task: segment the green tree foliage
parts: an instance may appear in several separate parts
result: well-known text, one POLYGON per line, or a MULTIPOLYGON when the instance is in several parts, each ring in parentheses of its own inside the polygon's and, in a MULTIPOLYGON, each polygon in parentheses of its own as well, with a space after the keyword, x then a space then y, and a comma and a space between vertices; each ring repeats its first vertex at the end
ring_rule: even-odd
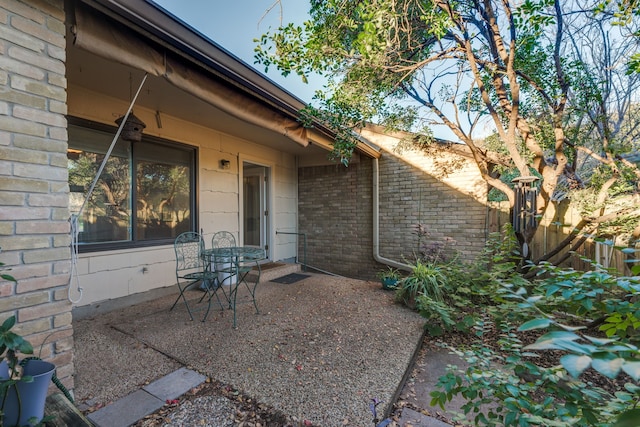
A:
MULTIPOLYGON (((503 178, 508 175, 539 176, 541 184, 537 202, 537 214, 542 216, 554 200, 571 191, 591 191, 595 201, 580 227, 592 232, 601 223, 613 191, 623 187, 620 183, 631 182, 626 194, 637 189, 640 172, 624 155, 636 150, 640 120, 637 95, 640 84, 640 74, 627 72, 638 48, 636 0, 594 1, 527 0, 523 2, 419 0, 311 0, 310 20, 302 26, 289 24, 263 36, 256 47, 256 62, 304 78, 313 72, 328 76, 329 82, 325 90, 317 92, 315 105, 304 110, 307 118, 323 121, 338 131, 333 154, 346 164, 355 146, 357 131, 368 122, 379 122, 393 129, 411 130, 421 144, 431 139, 431 127, 444 126, 469 148, 485 181, 514 205, 515 195, 512 185, 503 178), (489 125, 496 133, 487 144, 479 137, 489 125)), ((531 241, 537 225, 518 232, 519 243, 531 241)), ((628 205, 621 208, 630 220, 636 220, 640 213, 628 205)))
MULTIPOLYGON (((637 0, 621 0, 617 1, 607 0, 597 5, 596 10, 597 13, 608 14, 613 17, 613 24, 623 26, 629 25, 632 21, 640 16, 640 2, 637 0)), ((628 64, 628 73, 640 73, 640 52, 636 52, 630 56, 628 64)), ((636 30, 633 34, 634 37, 639 38, 640 36, 640 31, 636 30)))

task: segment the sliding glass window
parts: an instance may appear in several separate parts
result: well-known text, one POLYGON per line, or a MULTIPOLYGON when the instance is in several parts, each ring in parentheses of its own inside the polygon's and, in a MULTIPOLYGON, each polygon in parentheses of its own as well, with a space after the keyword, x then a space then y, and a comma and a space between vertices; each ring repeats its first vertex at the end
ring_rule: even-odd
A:
POLYGON ((196 152, 194 148, 146 136, 139 142, 118 140, 90 197, 85 201, 91 185, 106 154, 116 130, 95 125, 90 127, 84 124, 69 124, 69 138, 68 161, 71 212, 77 215, 84 202, 84 207, 78 221, 78 238, 81 250, 97 250, 171 243, 181 232, 196 230, 195 188, 196 152))

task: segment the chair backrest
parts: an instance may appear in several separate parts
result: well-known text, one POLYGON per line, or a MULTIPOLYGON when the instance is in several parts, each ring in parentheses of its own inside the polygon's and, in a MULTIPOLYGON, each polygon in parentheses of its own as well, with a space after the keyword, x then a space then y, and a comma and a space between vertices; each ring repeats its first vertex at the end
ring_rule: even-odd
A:
POLYGON ((203 260, 204 242, 200 234, 196 232, 184 232, 177 237, 174 242, 174 248, 176 256, 176 271, 180 271, 200 269, 204 266, 203 260))
POLYGON ((225 231, 220 231, 215 233, 212 237, 212 248, 219 248, 236 247, 236 241, 234 236, 231 232, 225 231))

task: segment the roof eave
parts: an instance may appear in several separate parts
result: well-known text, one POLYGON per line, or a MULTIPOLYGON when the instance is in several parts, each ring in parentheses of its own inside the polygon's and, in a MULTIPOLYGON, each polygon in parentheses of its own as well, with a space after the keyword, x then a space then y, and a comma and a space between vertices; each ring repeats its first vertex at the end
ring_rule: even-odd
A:
MULTIPOLYGON (((300 110, 306 106, 305 102, 246 64, 242 60, 195 29, 150 0, 80 0, 92 7, 96 6, 136 32, 143 30, 146 34, 188 60, 196 63, 216 73, 242 90, 262 100, 292 118, 298 120, 300 116, 300 110)), ((314 122, 312 128, 332 141, 335 137, 335 132, 320 122, 314 122)), ((357 149, 367 155, 373 157, 379 157, 379 152, 365 142, 360 142, 357 149)))

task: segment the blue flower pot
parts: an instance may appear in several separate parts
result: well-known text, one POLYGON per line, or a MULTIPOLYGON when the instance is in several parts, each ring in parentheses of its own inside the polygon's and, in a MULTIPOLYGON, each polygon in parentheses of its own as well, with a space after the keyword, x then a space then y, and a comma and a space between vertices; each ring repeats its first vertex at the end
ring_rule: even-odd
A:
MULTIPOLYGON (((49 385, 56 366, 51 363, 40 360, 30 360, 26 362, 24 369, 24 374, 32 377, 34 381, 28 382, 20 381, 8 389, 7 399, 3 408, 4 415, 3 426, 30 425, 28 421, 34 417, 39 421, 44 417, 44 409, 49 385), (18 394, 20 398, 18 401, 18 394)), ((8 379, 8 367, 5 360, 0 365, 0 381, 8 379)))
POLYGON ((381 280, 383 288, 383 289, 387 290, 391 290, 396 288, 398 280, 394 278, 383 278, 381 280))

